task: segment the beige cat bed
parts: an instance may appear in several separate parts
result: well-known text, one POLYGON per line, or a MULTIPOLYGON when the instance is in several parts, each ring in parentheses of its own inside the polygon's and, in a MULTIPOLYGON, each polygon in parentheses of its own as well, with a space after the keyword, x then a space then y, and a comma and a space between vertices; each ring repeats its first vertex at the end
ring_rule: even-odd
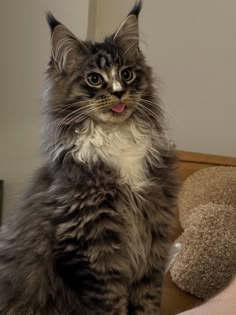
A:
POLYGON ((206 299, 213 296, 226 286, 236 272, 236 168, 232 167, 209 167, 196 172, 186 180, 179 196, 179 210, 180 222, 184 230, 182 234, 176 241, 177 247, 181 248, 172 266, 170 271, 172 279, 181 289, 194 295, 200 298, 206 299))

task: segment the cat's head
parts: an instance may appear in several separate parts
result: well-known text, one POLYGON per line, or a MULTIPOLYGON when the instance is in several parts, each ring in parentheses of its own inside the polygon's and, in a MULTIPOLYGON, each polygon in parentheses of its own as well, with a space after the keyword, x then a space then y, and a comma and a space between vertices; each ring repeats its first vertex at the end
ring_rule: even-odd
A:
POLYGON ((52 82, 52 86, 49 93, 51 112, 55 113, 55 117, 60 119, 62 124, 69 126, 80 123, 88 118, 99 122, 118 123, 122 123, 131 117, 135 112, 141 114, 142 110, 144 117, 149 114, 149 110, 143 109, 150 107, 151 103, 146 100, 150 98, 151 90, 151 75, 150 68, 146 65, 144 57, 139 47, 139 35, 138 18, 141 8, 141 1, 138 2, 121 24, 115 33, 105 38, 104 42, 98 43, 94 43, 77 39, 75 35, 49 13, 47 17, 49 25, 51 29, 52 49, 52 55, 48 71, 49 77, 52 82))

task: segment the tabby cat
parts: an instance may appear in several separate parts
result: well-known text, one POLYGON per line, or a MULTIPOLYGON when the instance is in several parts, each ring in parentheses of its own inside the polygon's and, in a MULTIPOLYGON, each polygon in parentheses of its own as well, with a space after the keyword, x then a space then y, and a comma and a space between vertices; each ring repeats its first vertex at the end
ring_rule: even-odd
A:
POLYGON ((43 145, 44 165, 37 173, 9 223, 2 229, 0 237, 0 315, 93 315, 159 314, 162 282, 170 243, 169 230, 172 220, 177 186, 174 173, 175 161, 175 150, 166 136, 164 117, 152 78, 152 73, 139 47, 138 16, 142 7, 140 1, 134 7, 115 33, 100 43, 79 40, 49 12, 47 19, 51 29, 52 53, 47 72, 46 90, 43 97, 44 111, 43 145))

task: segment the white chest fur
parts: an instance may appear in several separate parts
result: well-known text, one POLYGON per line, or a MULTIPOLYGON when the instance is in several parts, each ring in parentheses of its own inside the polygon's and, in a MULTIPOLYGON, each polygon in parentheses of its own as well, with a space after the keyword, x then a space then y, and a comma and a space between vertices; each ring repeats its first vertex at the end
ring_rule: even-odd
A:
POLYGON ((95 161, 99 158, 109 165, 116 169, 119 173, 121 183, 127 183, 134 189, 138 189, 146 179, 146 158, 151 149, 152 144, 151 137, 151 132, 137 127, 133 124, 128 124, 130 125, 108 127, 99 125, 90 127, 90 132, 79 135, 76 141, 77 150, 74 154, 75 158, 83 162, 95 161))

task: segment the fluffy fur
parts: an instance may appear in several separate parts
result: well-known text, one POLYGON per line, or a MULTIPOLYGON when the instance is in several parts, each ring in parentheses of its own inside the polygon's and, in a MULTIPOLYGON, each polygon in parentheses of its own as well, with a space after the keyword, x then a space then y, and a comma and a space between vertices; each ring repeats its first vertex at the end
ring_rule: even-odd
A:
POLYGON ((151 70, 147 65, 138 43, 138 15, 142 6, 138 3, 115 33, 100 43, 82 42, 49 13, 48 20, 52 34, 52 55, 47 73, 46 87, 43 99, 44 107, 43 150, 45 165, 37 172, 14 217, 1 231, 0 254, 0 315, 62 315, 99 314, 106 315, 159 314, 162 281, 168 255, 170 239, 169 235, 176 195, 176 179, 174 174, 175 152, 166 135, 164 121, 159 99, 156 95, 151 70), (116 105, 125 104, 124 110, 118 113, 113 110, 116 105))

